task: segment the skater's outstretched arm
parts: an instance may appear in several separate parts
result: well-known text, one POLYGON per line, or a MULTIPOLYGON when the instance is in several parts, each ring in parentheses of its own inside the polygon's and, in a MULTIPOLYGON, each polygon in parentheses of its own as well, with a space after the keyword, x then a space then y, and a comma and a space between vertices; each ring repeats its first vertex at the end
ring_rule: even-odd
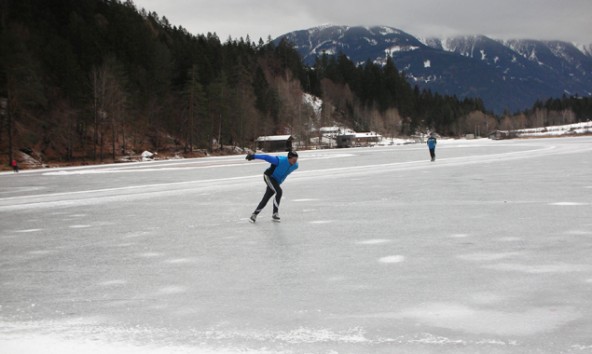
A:
POLYGON ((247 155, 246 159, 250 161, 250 160, 257 159, 265 160, 273 165, 278 165, 279 161, 278 157, 276 156, 269 155, 263 154, 247 154, 247 155))

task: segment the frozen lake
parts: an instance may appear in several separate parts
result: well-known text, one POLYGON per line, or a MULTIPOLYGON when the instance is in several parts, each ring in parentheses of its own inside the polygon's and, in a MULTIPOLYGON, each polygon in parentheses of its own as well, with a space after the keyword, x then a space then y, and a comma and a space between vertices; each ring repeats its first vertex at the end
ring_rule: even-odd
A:
POLYGON ((511 141, 439 141, 436 162, 430 162, 427 147, 419 145, 300 152, 299 169, 286 179, 280 212, 282 223, 272 223, 270 203, 254 225, 247 220, 265 191, 262 173, 269 164, 236 156, 32 171, 0 174, 0 352, 5 353, 455 353, 592 353, 592 137, 511 141))

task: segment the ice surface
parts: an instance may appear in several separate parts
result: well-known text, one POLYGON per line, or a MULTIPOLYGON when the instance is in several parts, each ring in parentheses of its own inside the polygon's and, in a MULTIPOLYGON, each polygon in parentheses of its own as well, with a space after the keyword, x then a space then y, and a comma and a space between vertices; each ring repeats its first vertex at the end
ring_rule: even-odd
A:
POLYGON ((300 168, 285 181, 280 224, 271 222, 271 204, 261 213, 255 225, 247 220, 265 191, 262 173, 268 164, 235 156, 4 173, 0 177, 0 353, 387 353, 579 353, 592 351, 592 179, 592 137, 499 141, 439 141, 436 162, 430 162, 426 145, 416 145, 300 152, 300 168))

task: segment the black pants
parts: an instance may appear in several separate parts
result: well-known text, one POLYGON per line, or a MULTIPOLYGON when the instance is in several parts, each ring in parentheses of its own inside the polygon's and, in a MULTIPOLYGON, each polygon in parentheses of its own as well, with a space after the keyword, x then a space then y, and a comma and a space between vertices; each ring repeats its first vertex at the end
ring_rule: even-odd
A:
POLYGON ((435 148, 433 149, 429 149, 430 155, 432 160, 435 160, 435 148))
POLYGON ((258 215, 261 211, 267 204, 271 198, 275 193, 275 197, 273 205, 273 213, 277 213, 279 208, 280 202, 282 195, 282 190, 278 182, 273 178, 267 175, 264 175, 264 180, 267 185, 266 191, 261 201, 257 207, 254 213, 258 215))

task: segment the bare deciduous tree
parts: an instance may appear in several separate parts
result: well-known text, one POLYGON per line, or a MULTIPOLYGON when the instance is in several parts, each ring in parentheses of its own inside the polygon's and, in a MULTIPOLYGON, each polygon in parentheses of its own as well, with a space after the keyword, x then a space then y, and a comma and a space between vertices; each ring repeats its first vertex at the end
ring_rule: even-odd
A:
MULTIPOLYGON (((92 70, 91 77, 93 100, 94 126, 94 141, 93 158, 97 160, 97 144, 100 150, 100 160, 103 160, 103 151, 106 139, 107 125, 111 131, 111 150, 112 160, 116 159, 117 130, 118 122, 122 122, 126 112, 127 95, 124 85, 125 80, 120 67, 115 58, 108 57, 101 66, 92 70)), ((125 132, 121 134, 125 137, 125 132)), ((121 127, 123 130, 123 123, 121 127)))

